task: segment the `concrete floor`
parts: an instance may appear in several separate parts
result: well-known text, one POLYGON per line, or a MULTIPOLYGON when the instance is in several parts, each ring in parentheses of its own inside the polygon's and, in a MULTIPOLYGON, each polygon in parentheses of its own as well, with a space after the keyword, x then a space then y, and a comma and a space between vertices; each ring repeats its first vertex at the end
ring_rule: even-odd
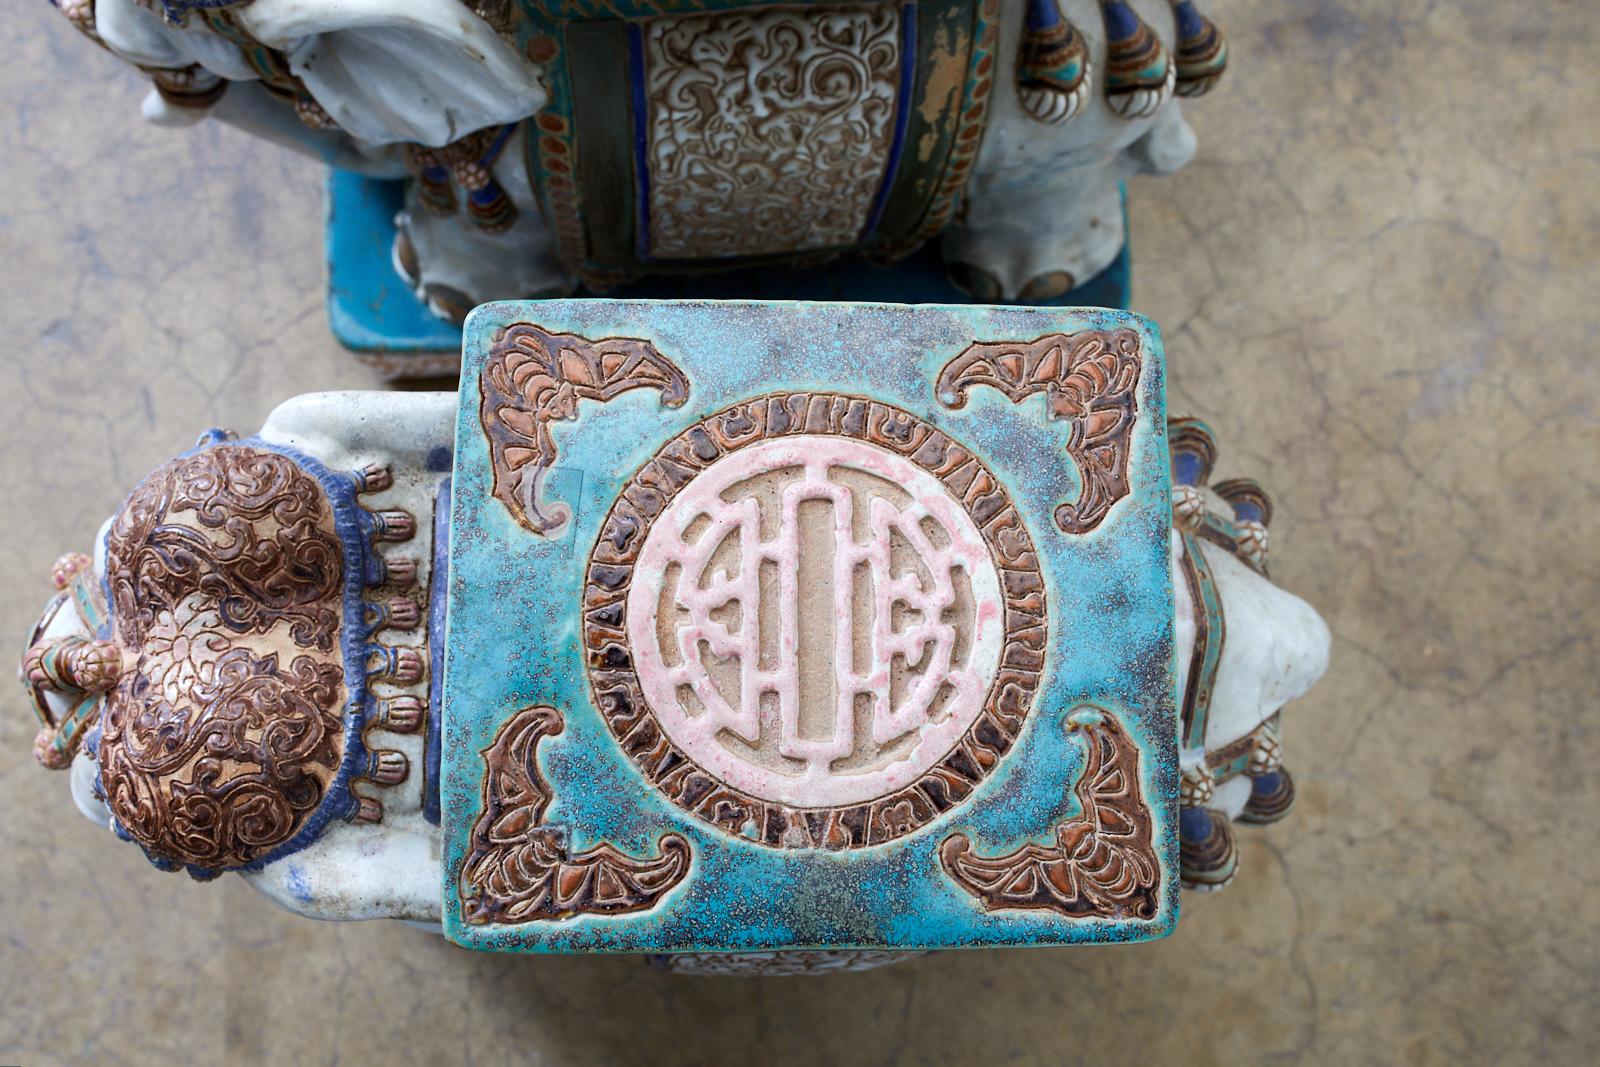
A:
MULTIPOLYGON (((1178 934, 1151 946, 944 954, 867 975, 771 980, 671 978, 630 960, 500 958, 467 954, 420 930, 381 923, 320 925, 278 912, 235 878, 207 885, 160 873, 75 815, 64 779, 32 764, 32 723, 19 694, 0 717, 0 1063, 290 1062, 793 1063, 1582 1063, 1600 1057, 1600 922, 1596 699, 1600 686, 1600 368, 1600 196, 1600 22, 1584 2, 1399 4, 1374 0, 1216 0, 1235 63, 1218 92, 1188 109, 1202 146, 1186 172, 1132 188, 1136 305, 1166 327, 1177 409, 1206 416, 1224 441, 1219 475, 1253 475, 1275 492, 1274 576, 1321 608, 1336 637, 1330 676, 1286 717, 1286 748, 1302 801, 1285 824, 1243 834, 1242 875, 1220 897, 1188 898, 1178 934)), ((176 133, 140 125, 137 77, 82 40, 44 3, 13 12, 0 135, 0 331, 9 368, 0 391, 0 456, 10 535, 0 546, 0 631, 18 643, 48 592, 47 568, 61 550, 83 548, 135 480, 216 424, 251 431, 276 402, 302 391, 379 385, 330 339, 323 310, 319 169, 214 125, 176 133)))

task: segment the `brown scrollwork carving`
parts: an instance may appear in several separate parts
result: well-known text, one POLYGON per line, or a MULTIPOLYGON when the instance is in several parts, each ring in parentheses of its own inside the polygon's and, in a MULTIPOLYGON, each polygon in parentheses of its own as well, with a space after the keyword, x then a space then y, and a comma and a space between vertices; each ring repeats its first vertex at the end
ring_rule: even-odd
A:
POLYGON ((271 451, 221 444, 170 463, 147 478, 119 511, 108 538, 107 576, 120 643, 136 648, 156 625, 159 613, 171 610, 193 595, 215 612, 217 624, 234 635, 264 633, 285 621, 295 645, 330 651, 339 625, 338 598, 342 576, 342 554, 323 489, 291 460, 271 451), (192 515, 192 521, 170 521, 179 514, 192 515))
POLYGON ((1153 845, 1150 817, 1139 782, 1139 750, 1114 716, 1098 709, 1082 708, 1069 717, 1066 729, 1081 732, 1087 743, 1087 762, 1074 791, 1081 814, 1054 827, 1054 840, 1049 846, 1030 842, 1015 852, 992 858, 978 857, 968 836, 956 833, 945 839, 939 851, 944 869, 961 887, 981 900, 986 909, 1048 909, 1070 917, 1150 919, 1156 914, 1160 867, 1153 845))
POLYGON ((490 447, 494 494, 521 525, 537 534, 553 534, 567 519, 564 507, 545 505, 540 498, 542 481, 558 454, 549 424, 574 419, 581 398, 604 403, 625 391, 646 387, 659 389, 663 406, 677 407, 687 399, 689 385, 686 376, 647 340, 607 337, 594 342, 573 334, 554 334, 527 322, 508 327, 492 349, 480 378, 481 397, 480 420, 490 447))
POLYGON ((319 483, 285 455, 240 445, 217 444, 160 468, 136 489, 114 522, 107 540, 106 576, 114 608, 116 643, 138 658, 107 698, 98 757, 106 802, 121 828, 156 857, 211 870, 245 866, 291 838, 320 805, 342 756, 343 673, 337 641, 344 560, 328 501, 319 483))
POLYGON ((657 857, 639 860, 605 842, 573 856, 568 848, 566 828, 542 821, 554 794, 537 766, 537 746, 543 738, 559 734, 565 726, 558 710, 547 706, 530 706, 511 716, 482 754, 485 766, 481 812, 472 829, 470 850, 460 875, 465 922, 473 924, 518 924, 542 920, 558 920, 582 914, 615 915, 651 909, 688 874, 691 855, 688 842, 675 832, 660 836, 657 857))
POLYGON ((1027 342, 975 342, 941 370, 936 386, 939 399, 950 408, 964 407, 970 387, 983 384, 995 388, 1016 404, 1042 392, 1047 398, 1051 417, 1071 421, 1066 451, 1075 464, 1082 484, 1078 501, 1059 505, 1055 514, 1058 525, 1069 534, 1085 534, 1100 526, 1114 505, 1129 493, 1128 463, 1131 435, 1137 416, 1136 392, 1142 364, 1139 337, 1135 331, 1125 328, 1108 331, 1093 330, 1070 334, 1049 334, 1027 342))

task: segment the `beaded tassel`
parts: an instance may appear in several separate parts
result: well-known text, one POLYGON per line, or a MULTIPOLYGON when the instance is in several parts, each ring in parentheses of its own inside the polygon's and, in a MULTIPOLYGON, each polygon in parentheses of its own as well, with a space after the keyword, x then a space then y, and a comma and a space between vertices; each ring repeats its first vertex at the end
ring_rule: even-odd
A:
POLYGON ((1065 124, 1080 112, 1089 92, 1091 72, 1086 42, 1075 26, 1060 13, 1056 0, 1028 0, 1025 25, 1016 71, 1020 102, 1025 110, 1037 120, 1054 125, 1065 124))
POLYGON ((1176 79, 1176 95, 1187 98, 1202 96, 1213 88, 1227 67, 1228 51, 1226 36, 1195 5, 1193 0, 1173 0, 1172 6, 1177 29, 1177 45, 1175 53, 1176 79))
POLYGON ((480 130, 438 150, 410 145, 406 150, 408 167, 416 177, 420 201, 433 214, 449 215, 458 209, 454 185, 460 185, 466 194, 466 211, 473 224, 488 233, 502 233, 515 223, 518 213, 508 194, 493 176, 492 168, 514 130, 514 124, 480 130))
POLYGON ((470 190, 467 199, 468 215, 476 225, 488 233, 499 233, 511 228, 517 217, 517 212, 506 191, 491 177, 488 182, 478 188, 470 190))
POLYGON ((418 169, 416 173, 421 204, 432 214, 445 215, 453 213, 457 206, 448 171, 444 166, 428 165, 418 169))
POLYGON ((467 211, 470 219, 485 232, 493 234, 504 232, 515 223, 518 214, 507 193, 492 175, 492 168, 516 127, 509 124, 483 133, 490 139, 479 157, 471 162, 459 162, 454 167, 455 177, 467 191, 467 211))
POLYGON ((1100 0, 1108 49, 1105 79, 1106 100, 1112 110, 1123 118, 1138 119, 1150 117, 1169 99, 1174 90, 1176 73, 1171 59, 1155 34, 1125 0, 1100 0))

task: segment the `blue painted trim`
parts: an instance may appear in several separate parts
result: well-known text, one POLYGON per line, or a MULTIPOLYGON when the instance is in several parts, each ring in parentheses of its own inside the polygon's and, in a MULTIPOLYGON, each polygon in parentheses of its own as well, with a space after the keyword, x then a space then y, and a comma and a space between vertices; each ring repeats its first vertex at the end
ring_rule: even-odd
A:
POLYGON ((378 561, 372 547, 377 520, 358 503, 358 482, 350 473, 334 472, 309 455, 253 437, 241 440, 238 444, 270 450, 293 460, 316 479, 327 494, 334 513, 334 525, 344 551, 343 623, 340 640, 348 698, 345 708, 345 751, 338 771, 329 784, 321 804, 294 837, 243 869, 255 871, 314 842, 331 818, 351 819, 358 810, 357 800, 349 785, 367 765, 367 752, 362 733, 373 715, 366 666, 372 631, 367 619, 366 589, 373 580, 378 561))
POLYGON ((479 161, 486 168, 494 163, 517 128, 517 123, 508 123, 502 127, 489 147, 479 161))
POLYGON ((865 242, 875 233, 888 202, 903 154, 905 137, 909 122, 917 63, 917 10, 914 2, 906 2, 901 10, 901 41, 900 80, 894 133, 882 181, 866 224, 861 232, 859 240, 865 242))
POLYGON ((429 577, 428 638, 430 665, 430 680, 426 724, 423 770, 423 813, 428 822, 441 825, 440 792, 444 663, 446 643, 446 611, 449 570, 450 519, 452 480, 447 476, 436 490, 433 526, 432 562, 429 577))
POLYGON ((650 215, 650 176, 648 156, 647 106, 644 82, 644 69, 642 33, 639 23, 629 22, 626 27, 628 44, 628 67, 632 116, 635 165, 635 251, 641 261, 651 259, 649 247, 650 215))
MULTIPOLYGON (((508 124, 502 127, 488 148, 477 162, 487 171, 491 169, 516 128, 516 124, 508 124)), ((506 193, 492 175, 489 181, 481 187, 468 193, 469 202, 481 205, 491 204, 506 193)))
POLYGON ((1062 21, 1056 0, 1028 0, 1025 21, 1025 29, 1032 31, 1048 30, 1058 26, 1062 21))
POLYGON ((1252 794, 1259 796, 1271 795, 1280 788, 1282 780, 1282 770, 1275 770, 1252 778, 1252 794))
POLYGON ((241 4, 241 0, 159 0, 166 22, 174 26, 180 25, 188 14, 197 10, 218 10, 241 4))
POLYGON ((1107 42, 1118 43, 1134 36, 1138 33, 1141 24, 1138 17, 1124 0, 1100 0, 1107 42))
POLYGON ((1174 12, 1175 24, 1178 37, 1180 41, 1202 36, 1206 33, 1206 25, 1195 5, 1189 0, 1177 0, 1172 6, 1174 12))
POLYGON ((1199 842, 1207 840, 1213 832, 1213 825, 1205 807, 1186 807, 1179 810, 1179 827, 1181 839, 1188 842, 1199 842))
POLYGON ((1173 467, 1174 481, 1182 485, 1197 486, 1204 471, 1204 467, 1201 457, 1193 453, 1183 452, 1173 455, 1173 467))
POLYGON ((1233 509, 1236 522, 1262 522, 1263 512, 1261 508, 1252 502, 1245 501, 1230 502, 1233 509))

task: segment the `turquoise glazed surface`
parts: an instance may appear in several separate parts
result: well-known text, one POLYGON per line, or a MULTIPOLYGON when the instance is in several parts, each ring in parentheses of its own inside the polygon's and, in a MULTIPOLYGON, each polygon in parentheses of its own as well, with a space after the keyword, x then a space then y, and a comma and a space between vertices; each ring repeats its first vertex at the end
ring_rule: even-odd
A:
MULTIPOLYGON (((369 178, 348 171, 330 170, 327 178, 325 238, 329 283, 326 302, 334 338, 351 351, 392 356, 396 373, 404 374, 406 358, 460 350, 462 329, 433 315, 395 270, 391 253, 396 215, 404 203, 404 182, 369 178)), ((965 303, 970 299, 948 280, 936 244, 930 244, 891 267, 877 267, 855 258, 844 258, 810 270, 778 267, 688 276, 653 276, 619 286, 609 295, 628 298, 875 300, 914 303, 965 303)), ((1128 308, 1131 300, 1131 258, 1127 245, 1107 269, 1059 297, 1038 302, 1042 305, 1128 308)))
POLYGON ((457 943, 477 949, 568 953, 768 950, 790 948, 951 948, 1150 940, 1172 931, 1178 910, 1172 587, 1169 561, 1170 477, 1165 425, 1164 364, 1156 326, 1139 316, 1109 310, 850 304, 558 300, 486 304, 475 310, 466 327, 452 494, 441 776, 445 931, 457 943), (1035 548, 1048 602, 1048 636, 1035 697, 1013 744, 963 800, 893 841, 846 849, 777 848, 696 818, 662 793, 621 748, 596 704, 586 663, 583 600, 588 563, 617 494, 664 446, 708 417, 750 399, 787 390, 844 394, 895 406, 971 449, 1004 484, 1035 548), (538 742, 536 762, 551 797, 541 821, 560 830, 569 856, 604 844, 636 857, 656 856, 664 835, 676 835, 688 845, 688 873, 646 908, 621 914, 582 913, 515 923, 467 921, 461 876, 485 802, 485 754, 509 719, 531 704, 554 708, 565 726, 538 742), (1155 880, 1146 917, 1068 914, 1045 907, 996 907, 959 885, 941 864, 940 844, 960 833, 985 857, 1054 844, 1057 825, 1082 815, 1074 790, 1087 765, 1085 732, 1066 728, 1069 715, 1086 703, 1111 714, 1136 747, 1155 880), (556 454, 539 491, 545 504, 571 509, 554 536, 535 532, 496 496, 494 466, 481 412, 480 377, 509 326, 519 323, 585 339, 625 338, 647 343, 687 378, 687 399, 670 408, 655 387, 576 401, 575 418, 548 423, 556 454), (1050 416, 1044 394, 1013 401, 996 388, 971 388, 962 407, 941 402, 934 385, 944 369, 975 344, 1118 330, 1132 331, 1142 357, 1126 459, 1127 490, 1092 531, 1068 533, 1056 508, 1085 495, 1077 467, 1068 459, 1069 419, 1050 416))

